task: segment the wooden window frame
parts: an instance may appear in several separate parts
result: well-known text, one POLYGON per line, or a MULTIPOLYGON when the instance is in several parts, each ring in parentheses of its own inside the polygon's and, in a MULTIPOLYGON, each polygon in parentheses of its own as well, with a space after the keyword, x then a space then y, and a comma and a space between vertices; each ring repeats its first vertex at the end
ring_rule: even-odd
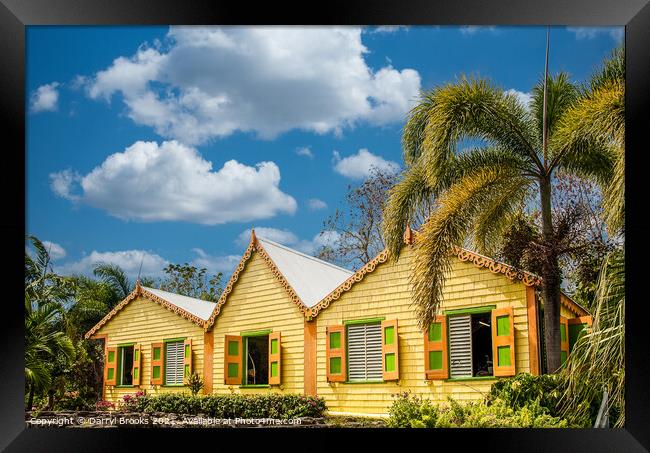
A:
POLYGON ((345 373, 345 378, 344 382, 348 384, 361 384, 366 383, 370 384, 375 383, 382 383, 386 382, 383 377, 384 375, 383 368, 384 364, 383 353, 383 333, 382 324, 386 317, 377 317, 379 318, 374 318, 358 320, 345 321, 344 323, 345 335, 346 339, 344 347, 345 359, 346 366, 345 373), (350 371, 349 370, 349 350, 348 331, 350 326, 357 326, 359 325, 379 325, 381 334, 382 366, 382 378, 378 379, 351 380, 349 376, 350 371))
POLYGON ((271 344, 270 339, 273 331, 269 329, 263 329, 261 330, 243 332, 240 334, 241 340, 241 358, 242 380, 240 384, 240 388, 270 388, 271 384, 270 383, 270 354, 267 360, 269 367, 267 378, 268 383, 264 384, 246 384, 247 379, 248 363, 247 358, 248 338, 255 337, 261 337, 265 336, 269 337, 268 347, 270 352, 270 348, 271 344))

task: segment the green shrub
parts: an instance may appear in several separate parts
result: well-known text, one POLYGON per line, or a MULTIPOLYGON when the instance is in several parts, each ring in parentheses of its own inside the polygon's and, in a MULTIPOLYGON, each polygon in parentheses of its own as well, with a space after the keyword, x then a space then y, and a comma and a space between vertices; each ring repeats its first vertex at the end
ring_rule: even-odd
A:
POLYGON ((561 383, 558 375, 554 374, 547 374, 536 376, 526 373, 520 373, 511 378, 500 379, 491 386, 491 390, 486 397, 486 401, 488 405, 501 401, 507 406, 515 410, 525 407, 534 401, 538 401, 539 405, 547 409, 549 414, 553 416, 559 416, 558 412, 559 402, 563 392, 560 388, 561 383))
POLYGON ((217 418, 275 418, 288 419, 300 417, 321 417, 326 408, 323 398, 293 394, 280 394, 276 393, 252 395, 231 394, 217 395, 192 395, 185 393, 165 393, 151 396, 142 394, 130 395, 125 396, 122 407, 127 410, 135 412, 156 412, 195 415, 202 414, 217 418))
POLYGON ((448 404, 436 405, 429 400, 407 393, 394 394, 396 398, 389 410, 389 416, 388 427, 435 428, 468 427, 477 428, 500 427, 526 427, 530 428, 553 427, 569 427, 568 421, 551 415, 546 407, 541 406, 538 400, 534 400, 515 408, 511 407, 502 399, 495 399, 489 404, 481 401, 461 403, 449 398, 448 404))
POLYGON ((389 410, 389 414, 388 427, 431 427, 430 424, 435 424, 436 412, 436 408, 428 401, 416 395, 413 395, 408 392, 404 392, 392 395, 395 399, 389 410))
POLYGON ((204 386, 203 380, 200 374, 195 371, 187 378, 186 383, 191 391, 192 395, 197 395, 201 390, 204 386))

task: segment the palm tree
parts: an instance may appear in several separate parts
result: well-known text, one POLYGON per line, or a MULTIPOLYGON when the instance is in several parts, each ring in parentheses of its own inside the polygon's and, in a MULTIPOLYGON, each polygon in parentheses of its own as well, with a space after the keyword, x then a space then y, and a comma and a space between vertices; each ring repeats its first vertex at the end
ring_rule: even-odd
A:
POLYGON ((571 149, 590 146, 591 142, 608 144, 613 154, 614 162, 612 170, 604 164, 594 167, 579 165, 574 166, 574 172, 593 179, 600 183, 604 194, 605 219, 611 236, 624 233, 624 219, 625 207, 624 203, 625 139, 625 59, 623 48, 616 48, 605 62, 602 69, 593 76, 589 84, 582 88, 582 96, 566 113, 553 139, 560 148, 571 149))
POLYGON ((93 274, 99 278, 111 288, 113 289, 119 301, 127 297, 134 287, 122 269, 118 265, 107 263, 98 263, 93 269, 93 274))
POLYGON ((589 108, 577 109, 594 97, 594 92, 582 93, 579 87, 571 83, 565 73, 552 77, 547 76, 533 89, 531 105, 527 107, 513 95, 498 88, 487 80, 463 77, 457 83, 440 86, 422 94, 420 101, 410 112, 404 128, 402 140, 406 168, 401 179, 391 190, 384 218, 385 239, 392 256, 398 255, 404 231, 422 202, 435 198, 435 208, 422 226, 415 248, 415 263, 413 275, 414 300, 422 329, 430 323, 438 310, 446 273, 450 270, 450 257, 453 245, 469 243, 483 253, 490 254, 495 250, 505 230, 525 207, 535 203, 541 213, 542 233, 542 266, 545 338, 548 371, 553 372, 560 367, 560 292, 561 274, 558 257, 563 252, 558 247, 552 212, 552 188, 554 175, 558 170, 595 179, 605 185, 612 181, 612 169, 617 156, 612 138, 581 126, 590 112, 589 108), (468 139, 479 143, 458 153, 457 148, 468 139))
POLYGON ((73 288, 71 280, 54 274, 50 268, 50 257, 43 243, 34 236, 26 236, 34 251, 34 256, 26 249, 25 258, 25 297, 24 301, 25 315, 25 373, 26 385, 29 389, 27 405, 27 410, 32 408, 35 391, 49 390, 52 384, 52 365, 56 359, 71 360, 74 355, 74 346, 62 327, 65 323, 64 316, 65 312, 64 305, 65 300, 71 295, 73 288))
POLYGON ((559 407, 564 417, 577 421, 589 419, 594 406, 601 402, 603 389, 608 390, 608 412, 614 408, 614 427, 623 427, 625 420, 625 403, 624 396, 625 374, 625 272, 624 255, 621 250, 610 254, 604 262, 600 275, 595 300, 594 320, 591 331, 581 336, 576 343, 560 375, 565 390, 559 407))

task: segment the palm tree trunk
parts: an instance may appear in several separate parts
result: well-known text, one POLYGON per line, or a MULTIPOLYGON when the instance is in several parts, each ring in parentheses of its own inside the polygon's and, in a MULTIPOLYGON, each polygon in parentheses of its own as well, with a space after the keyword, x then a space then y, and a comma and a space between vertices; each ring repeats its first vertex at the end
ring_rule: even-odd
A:
POLYGON ((543 178, 540 182, 541 205, 543 232, 545 251, 541 275, 543 280, 542 289, 544 304, 544 332, 546 352, 547 368, 547 373, 555 373, 560 366, 560 318, 561 276, 557 253, 553 245, 553 229, 551 209, 551 183, 550 178, 543 178))
POLYGON ((35 386, 33 382, 30 384, 30 388, 28 400, 26 409, 27 411, 31 411, 33 406, 33 402, 35 390, 35 386))

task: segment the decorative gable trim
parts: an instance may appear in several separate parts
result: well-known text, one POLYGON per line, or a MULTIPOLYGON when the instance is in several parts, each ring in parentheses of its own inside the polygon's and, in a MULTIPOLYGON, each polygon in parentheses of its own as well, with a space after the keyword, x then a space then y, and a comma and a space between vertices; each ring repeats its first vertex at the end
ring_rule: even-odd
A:
POLYGON ((84 338, 89 339, 104 325, 120 311, 128 305, 132 301, 139 297, 143 297, 150 300, 175 313, 193 323, 201 327, 205 327, 206 321, 180 307, 173 304, 146 290, 137 282, 136 287, 129 295, 118 304, 101 320, 84 335, 84 338))
POLYGON ((489 269, 493 273, 499 273, 503 274, 511 280, 520 280, 526 286, 540 286, 542 282, 542 278, 534 274, 514 267, 479 254, 454 245, 453 253, 460 261, 473 263, 476 267, 489 269))
POLYGON ((204 327, 205 331, 209 330, 213 325, 223 306, 224 306, 238 279, 240 274, 244 269, 247 263, 252 256, 253 252, 258 252, 268 266, 291 300, 305 316, 309 316, 309 309, 302 301, 275 264, 262 245, 257 239, 253 230, 251 234, 251 240, 238 265, 230 279, 211 315, 204 327))
MULTIPOLYGON (((496 274, 502 274, 511 280, 518 280, 528 287, 537 287, 542 285, 542 278, 532 273, 514 267, 460 247, 454 246, 452 251, 453 255, 463 262, 470 262, 480 268, 485 268, 496 274)), ((326 308, 334 301, 338 299, 355 284, 363 280, 366 275, 374 271, 378 265, 387 261, 389 256, 388 249, 384 250, 335 289, 322 300, 310 309, 309 318, 316 317, 320 311, 326 308)), ((580 316, 587 315, 587 311, 562 293, 561 303, 574 313, 580 316)), ((410 246, 417 240, 418 233, 407 226, 403 238, 404 244, 410 246)))
POLYGON ((367 274, 372 273, 378 265, 387 261, 389 254, 387 249, 384 249, 383 251, 361 268, 336 288, 322 300, 312 307, 309 314, 311 318, 316 317, 320 311, 328 307, 330 303, 340 298, 342 294, 348 291, 355 284, 363 280, 367 274))

